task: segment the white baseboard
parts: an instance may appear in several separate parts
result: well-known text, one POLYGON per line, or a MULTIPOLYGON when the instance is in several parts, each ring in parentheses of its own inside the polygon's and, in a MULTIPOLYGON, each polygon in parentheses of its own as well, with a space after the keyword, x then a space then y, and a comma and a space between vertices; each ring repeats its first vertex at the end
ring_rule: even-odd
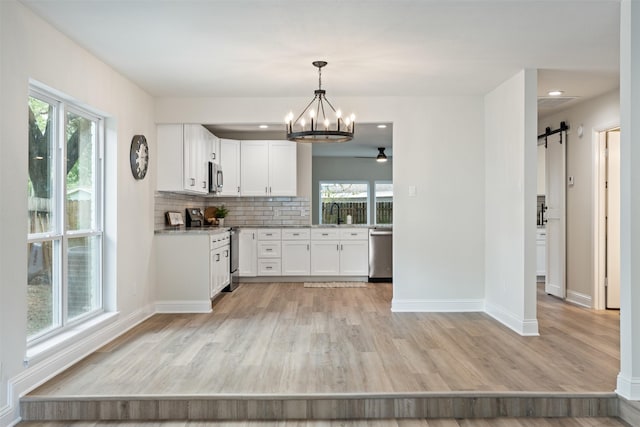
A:
POLYGON ((480 299, 431 300, 411 299, 405 300, 395 299, 392 300, 391 312, 480 312, 484 311, 484 300, 480 299))
POLYGON ((580 306, 588 308, 593 308, 593 301, 591 296, 574 291, 570 290, 567 290, 567 301, 580 306))
POLYGON ((496 305, 487 303, 486 306, 486 313, 498 321, 522 336, 539 336, 538 323, 537 319, 523 319, 511 312, 503 308, 496 305))
POLYGON ((159 301, 155 303, 156 313, 210 313, 212 310, 211 300, 188 300, 186 301, 159 301))
POLYGON ((152 306, 146 306, 128 315, 108 324, 90 335, 75 340, 70 339, 62 349, 37 362, 33 363, 18 375, 8 380, 7 385, 7 404, 0 412, 0 426, 7 426, 14 425, 20 421, 19 399, 31 391, 95 351, 145 320, 154 314, 152 306))
POLYGON ((640 400, 640 377, 628 377, 624 376, 620 373, 617 378, 617 384, 616 393, 621 396, 628 400, 635 401, 640 400))

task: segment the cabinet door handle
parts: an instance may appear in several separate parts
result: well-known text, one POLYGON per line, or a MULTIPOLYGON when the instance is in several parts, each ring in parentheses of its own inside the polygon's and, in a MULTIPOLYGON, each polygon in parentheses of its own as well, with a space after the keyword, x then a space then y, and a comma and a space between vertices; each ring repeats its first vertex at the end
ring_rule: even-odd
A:
POLYGON ((240 191, 240 186, 238 186, 237 188, 237 192, 239 195, 240 191))
POLYGON ((216 262, 220 261, 220 254, 216 254, 216 262))
POLYGON ((308 245, 307 243, 307 251, 309 251, 310 247, 309 243, 308 245))
POLYGON ((195 186, 195 178, 190 178, 191 182, 190 186, 191 184, 191 186, 195 186))
POLYGON ((227 250, 225 250, 225 257, 227 257, 228 259, 229 255, 229 251, 227 250))
POLYGON ((269 188, 269 194, 273 193, 272 192, 272 190, 270 186, 269 188))
POLYGON ((255 240, 255 233, 252 233, 252 240, 255 240))
POLYGON ((343 246, 341 243, 340 248, 341 252, 343 250, 343 246))
POLYGON ((293 236, 298 236, 301 234, 297 233, 293 233, 293 236))
POLYGON ((265 194, 268 194, 268 187, 265 187, 265 194))
POLYGON ((330 234, 326 233, 322 233, 322 236, 327 236, 330 234))
POLYGON ((211 157, 214 161, 216 158, 216 153, 212 153, 211 156, 211 157))
POLYGON ((268 252, 270 252, 274 249, 270 248, 267 248, 265 250, 268 252))
POLYGON ((202 184, 202 188, 206 188, 206 181, 203 181, 202 184))
POLYGON ((336 250, 339 251, 339 244, 336 245, 336 250))
POLYGON ((359 234, 357 233, 351 233, 352 236, 356 236, 359 234))
POLYGON ((274 267, 270 266, 266 266, 267 271, 268 270, 270 270, 274 267))

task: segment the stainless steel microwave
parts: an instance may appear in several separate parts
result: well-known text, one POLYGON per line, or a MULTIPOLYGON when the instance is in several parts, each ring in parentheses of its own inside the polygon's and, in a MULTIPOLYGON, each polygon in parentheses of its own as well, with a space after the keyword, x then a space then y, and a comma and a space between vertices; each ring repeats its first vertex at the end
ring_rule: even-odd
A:
POLYGON ((223 188, 223 174, 222 170, 218 164, 213 162, 209 162, 209 194, 216 194, 221 192, 223 188))

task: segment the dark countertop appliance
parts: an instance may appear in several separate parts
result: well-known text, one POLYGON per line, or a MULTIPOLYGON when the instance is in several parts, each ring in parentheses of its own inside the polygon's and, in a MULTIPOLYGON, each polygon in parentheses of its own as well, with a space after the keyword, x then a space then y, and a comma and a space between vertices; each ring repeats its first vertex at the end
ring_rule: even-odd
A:
POLYGON ((204 216, 203 212, 201 208, 186 208, 186 227, 201 227, 205 225, 204 216))

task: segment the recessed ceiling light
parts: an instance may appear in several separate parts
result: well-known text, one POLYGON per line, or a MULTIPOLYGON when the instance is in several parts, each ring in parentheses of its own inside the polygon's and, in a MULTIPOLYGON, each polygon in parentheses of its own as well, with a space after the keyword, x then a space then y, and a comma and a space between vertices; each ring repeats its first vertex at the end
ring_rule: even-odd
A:
POLYGON ((551 90, 553 91, 549 91, 548 94, 550 96, 559 96, 563 94, 564 92, 560 90, 551 90))
POLYGON ((269 126, 264 124, 260 125, 259 126, 260 129, 265 129, 269 128, 269 126))
POLYGON ((377 128, 383 129, 387 127, 387 125, 385 124, 380 124, 376 126, 378 127, 377 128))

